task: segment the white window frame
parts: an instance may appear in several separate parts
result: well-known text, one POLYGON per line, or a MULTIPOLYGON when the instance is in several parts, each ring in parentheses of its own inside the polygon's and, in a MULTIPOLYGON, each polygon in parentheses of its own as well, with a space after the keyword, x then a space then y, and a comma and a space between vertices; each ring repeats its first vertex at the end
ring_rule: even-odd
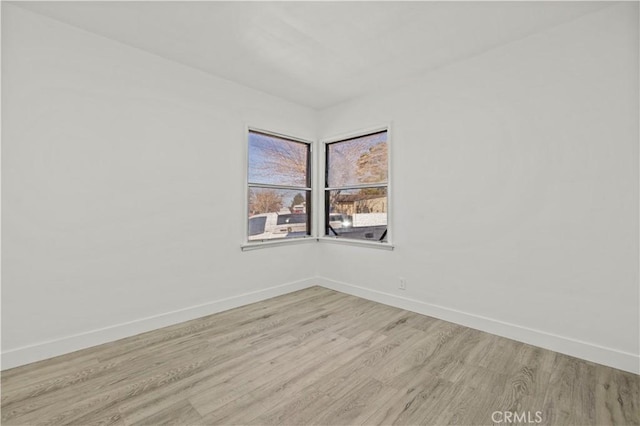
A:
MULTIPOLYGON (((300 237, 269 240, 249 240, 249 224, 248 217, 244 222, 244 234, 241 249, 245 251, 269 247, 307 243, 317 241, 316 220, 316 204, 315 172, 314 141, 290 135, 285 132, 270 130, 261 127, 246 125, 244 135, 244 144, 245 148, 244 163, 244 191, 245 197, 243 215, 242 217, 246 217, 249 209, 249 193, 251 186, 248 179, 249 173, 249 136, 251 132, 256 132, 284 139, 307 144, 309 147, 308 175, 310 180, 309 187, 301 188, 294 188, 303 191, 310 191, 311 208, 307 210, 309 219, 310 235, 300 237)), ((292 189, 273 185, 264 185, 264 187, 272 187, 276 189, 292 189)))
POLYGON ((321 142, 322 146, 318 169, 321 177, 319 180, 319 186, 316 192, 316 215, 318 218, 318 241, 325 243, 332 243, 389 250, 393 250, 394 246, 392 242, 393 232, 393 227, 392 214, 393 210, 392 155, 392 129, 391 122, 387 124, 369 127, 324 139, 321 142), (386 241, 371 241, 343 238, 325 235, 325 228, 327 207, 325 204, 326 178, 327 174, 326 165, 326 159, 327 145, 334 143, 383 131, 387 132, 388 171, 387 184, 387 230, 386 241))

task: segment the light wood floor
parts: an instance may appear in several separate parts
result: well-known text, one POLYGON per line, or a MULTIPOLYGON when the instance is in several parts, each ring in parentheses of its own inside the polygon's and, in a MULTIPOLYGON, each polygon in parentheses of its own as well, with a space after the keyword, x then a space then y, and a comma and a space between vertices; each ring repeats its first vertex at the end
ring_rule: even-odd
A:
MULTIPOLYGON (((330 425, 391 424, 492 424, 493 411, 530 412, 528 420, 535 422, 538 410, 543 424, 566 425, 640 424, 639 376, 509 340, 461 326, 318 287, 312 288, 126 339, 2 372, 2 424, 110 424, 121 425, 200 424, 204 425, 263 424, 325 424, 330 425)), ((502 413, 493 418, 502 421, 502 413)))

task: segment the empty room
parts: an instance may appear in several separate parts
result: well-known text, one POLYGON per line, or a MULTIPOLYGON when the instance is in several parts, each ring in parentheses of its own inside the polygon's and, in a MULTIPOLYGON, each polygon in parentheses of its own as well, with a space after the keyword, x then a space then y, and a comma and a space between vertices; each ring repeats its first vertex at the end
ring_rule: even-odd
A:
POLYGON ((1 1, 2 147, 1 424, 11 425, 640 425, 639 142, 639 2, 275 1, 1 1))

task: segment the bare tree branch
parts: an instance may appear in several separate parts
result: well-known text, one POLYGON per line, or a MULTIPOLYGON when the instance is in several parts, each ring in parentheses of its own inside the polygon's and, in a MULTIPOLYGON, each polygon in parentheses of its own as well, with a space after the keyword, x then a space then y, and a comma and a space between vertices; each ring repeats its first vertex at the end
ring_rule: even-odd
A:
POLYGON ((251 189, 249 193, 249 211, 250 215, 272 212, 278 212, 281 210, 283 202, 282 195, 275 190, 271 189, 251 189))

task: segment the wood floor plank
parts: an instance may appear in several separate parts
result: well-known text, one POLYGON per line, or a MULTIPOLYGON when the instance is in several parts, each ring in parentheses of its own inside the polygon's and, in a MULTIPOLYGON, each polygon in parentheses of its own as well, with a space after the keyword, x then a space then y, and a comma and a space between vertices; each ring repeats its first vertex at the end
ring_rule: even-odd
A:
MULTIPOLYGON (((254 389, 250 392, 246 392, 233 402, 223 406, 215 405, 214 395, 206 395, 191 399, 193 403, 206 420, 218 423, 247 423, 267 410, 277 407, 297 394, 306 392, 304 388, 320 380, 331 371, 357 357, 370 342, 376 342, 381 340, 381 336, 374 333, 365 333, 357 338, 345 342, 335 339, 333 347, 326 352, 319 353, 309 352, 305 354, 299 353, 299 360, 304 356, 303 362, 291 363, 288 359, 276 364, 276 368, 272 368, 265 374, 260 374, 260 380, 253 382, 254 389), (258 413, 253 406, 255 400, 260 402, 258 413)), ((237 395, 239 390, 233 390, 237 395)))
POLYGON ((2 425, 115 425, 120 426, 168 424, 231 425, 293 424, 298 425, 394 424, 401 425, 459 424, 472 425, 492 424, 492 412, 521 413, 542 411, 542 425, 640 425, 640 376, 624 372, 450 323, 319 287, 314 287, 139 335, 2 372, 2 425))
POLYGON ((377 380, 370 378, 359 382, 359 386, 354 388, 330 404, 313 419, 313 423, 325 425, 339 425, 360 424, 369 417, 369 414, 380 406, 386 404, 393 396, 397 391, 393 388, 384 384, 377 380))
POLYGON ((127 418, 125 418, 125 424, 128 426, 145 426, 182 425, 196 425, 202 423, 202 418, 187 400, 181 400, 152 415, 135 422, 129 422, 127 418))
POLYGON ((446 410, 450 399, 457 391, 454 384, 445 380, 438 378, 429 381, 423 380, 414 386, 413 385, 404 390, 405 394, 405 399, 395 412, 386 412, 388 417, 377 424, 411 425, 424 424, 435 424, 428 418, 442 412, 442 410, 446 410))
POLYGON ((260 362, 257 367, 294 349, 299 343, 293 336, 282 336, 263 347, 264 351, 247 352, 227 361, 215 365, 198 373, 161 387, 153 392, 149 392, 131 399, 120 404, 120 412, 130 421, 134 422, 174 403, 177 395, 181 398, 186 398, 216 386, 217 384, 227 382, 238 376, 256 374, 255 369, 246 367, 251 363, 260 362))
MULTIPOLYGON (((261 325, 256 324, 233 327, 228 332, 229 326, 215 338, 204 343, 198 341, 200 333, 190 337, 181 335, 170 341, 154 342, 145 350, 138 349, 133 353, 126 347, 123 356, 110 356, 103 362, 88 371, 84 371, 69 378, 62 375, 49 382, 43 383, 38 382, 34 385, 13 393, 3 401, 3 420, 7 420, 7 413, 18 414, 14 406, 16 401, 28 399, 30 411, 38 404, 47 404, 47 398, 39 398, 59 388, 64 389, 57 393, 57 397, 67 394, 67 402, 73 402, 74 398, 82 398, 82 391, 70 385, 82 383, 95 376, 99 379, 108 374, 112 381, 101 380, 104 385, 114 385, 123 380, 133 381, 150 375, 156 370, 164 370, 167 363, 175 364, 184 357, 186 364, 203 361, 207 364, 218 363, 237 357, 233 350, 246 352, 248 348, 254 347, 264 339, 257 336, 273 326, 271 322, 266 322, 261 325), (212 355, 207 350, 213 343, 220 344, 222 340, 225 344, 226 351, 212 355), (180 356, 171 356, 177 351, 180 356), (170 350, 169 345, 178 348, 170 350), (75 376, 81 377, 75 381, 75 376)), ((291 327, 303 320, 316 314, 320 310, 311 310, 307 312, 292 311, 279 322, 287 320, 291 327)), ((90 388, 92 382, 88 382, 89 389, 95 393, 100 389, 90 388)), ((272 340, 279 333, 273 333, 267 340, 272 340)), ((286 332, 285 327, 279 327, 279 332, 286 332)), ((113 351, 108 344, 107 351, 113 351)))
MULTIPOLYGON (((412 339, 413 341, 406 345, 400 355, 386 364, 384 369, 381 369, 373 373, 373 377, 383 382, 393 386, 402 387, 405 383, 422 370, 425 371, 426 364, 437 361, 446 346, 452 342, 451 338, 457 328, 444 326, 447 328, 434 330, 430 333, 424 332, 417 338, 412 339)), ((446 349, 447 354, 452 352, 446 349)))
POLYGON ((319 348, 324 345, 330 345, 329 339, 317 339, 293 351, 267 364, 257 364, 249 375, 251 377, 239 376, 209 388, 201 390, 198 394, 191 397, 190 402, 203 415, 208 414, 224 406, 231 401, 239 398, 255 389, 258 389, 267 384, 276 384, 272 386, 279 386, 283 383, 286 383, 297 374, 298 369, 305 368, 326 356, 319 348))
MULTIPOLYGON (((214 420, 218 423, 249 424, 257 421, 257 417, 266 422, 278 422, 283 420, 279 416, 290 411, 289 404, 300 395, 312 394, 315 390, 312 386, 318 383, 325 377, 330 375, 336 370, 352 361, 369 348, 387 339, 387 337, 370 331, 366 331, 357 336, 328 351, 326 356, 318 359, 313 363, 298 368, 295 375, 292 375, 288 381, 276 380, 259 388, 242 398, 245 405, 239 410, 234 409, 230 410, 226 406, 222 413, 213 413, 204 419, 214 420), (257 408, 252 406, 254 401, 261 401, 257 408)), ((323 395, 322 391, 317 394, 323 395)))
POLYGON ((548 389, 544 401, 544 419, 550 424, 576 425, 593 424, 596 418, 595 413, 595 402, 596 381, 594 364, 561 354, 557 354, 556 366, 550 377, 548 389))
POLYGON ((596 382, 595 401, 596 423, 600 425, 636 425, 640 424, 640 376, 614 369, 609 368, 602 366, 596 366, 596 382))

